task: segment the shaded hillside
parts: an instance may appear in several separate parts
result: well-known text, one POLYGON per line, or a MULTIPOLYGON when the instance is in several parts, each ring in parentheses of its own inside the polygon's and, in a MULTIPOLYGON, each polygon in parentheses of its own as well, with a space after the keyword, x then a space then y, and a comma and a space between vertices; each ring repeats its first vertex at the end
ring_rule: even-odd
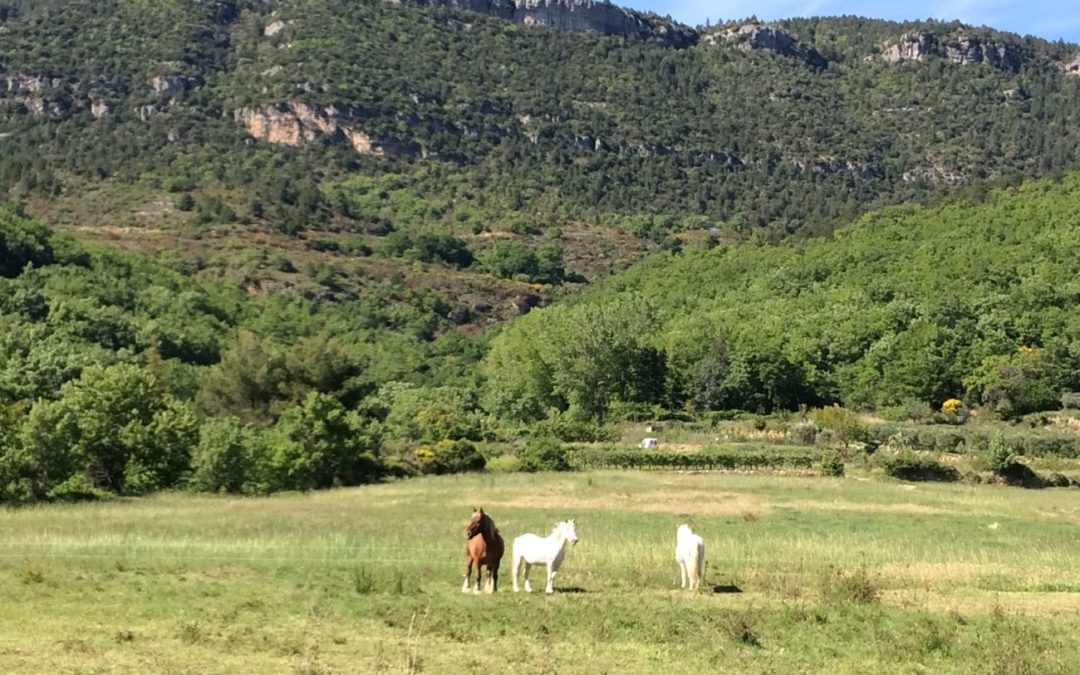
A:
POLYGON ((939 404, 953 396, 1007 417, 1059 406, 1063 391, 1080 390, 1080 261, 1073 251, 1080 238, 1080 174, 1059 181, 1034 182, 990 195, 984 204, 959 202, 937 208, 893 207, 866 215, 827 238, 774 246, 713 247, 689 250, 678 256, 657 255, 567 303, 537 312, 511 325, 496 339, 489 357, 489 400, 502 413, 526 418, 543 415, 550 408, 569 407, 587 415, 602 414, 608 405, 620 400, 699 408, 767 410, 833 402, 859 407, 939 404), (508 368, 509 363, 530 363, 529 368, 508 368))

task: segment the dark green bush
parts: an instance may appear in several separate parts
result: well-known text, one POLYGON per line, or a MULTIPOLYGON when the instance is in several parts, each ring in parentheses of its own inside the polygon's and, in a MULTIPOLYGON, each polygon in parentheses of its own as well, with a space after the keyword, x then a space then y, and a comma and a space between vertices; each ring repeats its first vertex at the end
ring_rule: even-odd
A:
POLYGON ((568 457, 568 452, 557 439, 549 437, 538 437, 530 440, 518 454, 521 470, 526 472, 549 471, 568 471, 572 469, 568 457))
POLYGON ((906 481, 925 481, 954 482, 960 480, 960 474, 957 469, 929 458, 908 456, 902 456, 885 460, 884 469, 889 476, 906 481))
POLYGON ((533 430, 534 435, 540 437, 553 437, 565 442, 610 442, 616 440, 617 434, 611 428, 588 421, 574 419, 565 415, 555 415, 534 425, 533 430))
POLYGON ((823 454, 820 463, 820 471, 823 476, 832 477, 843 477, 845 474, 845 467, 843 458, 839 452, 831 452, 823 454))

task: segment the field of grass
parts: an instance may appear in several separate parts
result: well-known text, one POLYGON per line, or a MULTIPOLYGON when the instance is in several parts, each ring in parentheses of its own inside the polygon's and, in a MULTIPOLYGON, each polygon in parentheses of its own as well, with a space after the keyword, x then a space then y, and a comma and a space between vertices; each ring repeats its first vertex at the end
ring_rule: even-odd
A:
POLYGON ((906 484, 873 480, 708 473, 600 472, 556 475, 488 474, 425 478, 362 488, 264 498, 236 498, 166 494, 142 500, 0 510, 0 673, 152 672, 159 673, 452 673, 927 672, 1074 673, 1080 666, 1080 489, 1025 490, 987 485, 906 484), (463 529, 474 505, 484 505, 508 540, 525 530, 546 534, 558 519, 577 518, 579 538, 556 579, 556 595, 510 593, 509 559, 496 596, 461 594, 463 529), (706 592, 680 593, 673 555, 675 526, 687 520, 706 538, 706 592))

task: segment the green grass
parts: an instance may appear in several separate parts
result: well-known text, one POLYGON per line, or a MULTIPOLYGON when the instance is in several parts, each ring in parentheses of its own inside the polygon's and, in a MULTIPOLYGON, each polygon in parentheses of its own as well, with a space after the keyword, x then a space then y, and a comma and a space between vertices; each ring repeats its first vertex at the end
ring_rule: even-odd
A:
POLYGON ((1080 489, 1029 491, 993 486, 903 484, 876 480, 804 478, 755 475, 602 472, 564 475, 476 475, 420 479, 364 488, 253 499, 168 494, 140 500, 0 511, 0 672, 254 672, 516 672, 533 673, 670 672, 1068 672, 1080 667, 1080 575, 1073 565, 1079 554, 1080 489), (508 559, 497 596, 461 594, 463 528, 473 505, 484 505, 508 539, 524 531, 547 532, 557 519, 577 518, 579 540, 556 579, 555 596, 512 594, 508 559), (675 525, 688 520, 706 539, 706 585, 730 592, 681 593, 672 554, 675 525))

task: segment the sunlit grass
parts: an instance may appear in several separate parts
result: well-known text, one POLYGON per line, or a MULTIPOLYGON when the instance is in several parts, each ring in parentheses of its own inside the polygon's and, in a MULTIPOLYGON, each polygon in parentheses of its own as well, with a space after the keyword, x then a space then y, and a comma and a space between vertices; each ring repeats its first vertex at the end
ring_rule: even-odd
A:
POLYGON ((139 500, 0 511, 1 671, 310 672, 471 672, 484 667, 529 672, 767 671, 823 670, 866 672, 887 661, 903 670, 983 671, 986 663, 1051 672, 1079 664, 1080 574, 1073 571, 1080 544, 1074 534, 1080 514, 1080 489, 1030 491, 994 486, 902 484, 875 480, 804 478, 756 475, 603 472, 559 475, 475 475, 420 479, 370 487, 255 499, 167 494, 139 500), (461 595, 463 527, 473 506, 486 506, 508 540, 526 530, 546 534, 558 519, 577 518, 580 543, 569 552, 552 597, 512 595, 508 559, 496 597, 461 595), (678 571, 672 557, 676 524, 687 520, 706 538, 706 586, 727 592, 688 596, 677 591, 678 571))

